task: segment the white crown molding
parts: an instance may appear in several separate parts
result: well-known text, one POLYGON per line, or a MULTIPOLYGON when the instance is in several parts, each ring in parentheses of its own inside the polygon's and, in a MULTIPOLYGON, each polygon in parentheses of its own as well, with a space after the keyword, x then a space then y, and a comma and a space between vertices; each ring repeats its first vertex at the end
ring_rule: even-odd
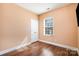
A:
POLYGON ((55 9, 63 7, 69 5, 71 3, 28 3, 30 4, 26 3, 18 3, 20 4, 17 3, 15 4, 21 7, 34 13, 38 15, 48 12, 52 10, 56 10, 55 9))

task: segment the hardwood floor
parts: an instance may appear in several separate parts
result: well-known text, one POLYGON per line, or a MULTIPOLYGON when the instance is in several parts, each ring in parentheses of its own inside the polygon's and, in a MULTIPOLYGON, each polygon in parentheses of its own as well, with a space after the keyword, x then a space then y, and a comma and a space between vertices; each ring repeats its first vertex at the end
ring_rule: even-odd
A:
POLYGON ((72 51, 72 50, 60 47, 52 45, 45 43, 37 41, 37 42, 32 43, 32 44, 27 46, 27 47, 22 48, 18 50, 13 51, 5 54, 2 56, 78 56, 77 52, 76 51, 72 51))

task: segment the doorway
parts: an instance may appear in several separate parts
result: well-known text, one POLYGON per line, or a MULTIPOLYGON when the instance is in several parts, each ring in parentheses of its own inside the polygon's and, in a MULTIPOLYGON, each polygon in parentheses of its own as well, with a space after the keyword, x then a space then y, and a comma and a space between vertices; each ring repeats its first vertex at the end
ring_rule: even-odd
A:
POLYGON ((38 40, 38 20, 34 19, 31 19, 31 41, 33 41, 33 42, 38 40))

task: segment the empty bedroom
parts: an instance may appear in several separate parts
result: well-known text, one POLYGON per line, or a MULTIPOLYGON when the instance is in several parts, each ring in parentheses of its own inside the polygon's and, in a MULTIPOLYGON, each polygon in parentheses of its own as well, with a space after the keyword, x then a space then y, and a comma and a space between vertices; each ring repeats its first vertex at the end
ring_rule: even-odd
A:
POLYGON ((79 4, 77 3, 0 3, 0 55, 3 56, 78 56, 79 54, 79 20, 78 22, 79 18, 79 4))

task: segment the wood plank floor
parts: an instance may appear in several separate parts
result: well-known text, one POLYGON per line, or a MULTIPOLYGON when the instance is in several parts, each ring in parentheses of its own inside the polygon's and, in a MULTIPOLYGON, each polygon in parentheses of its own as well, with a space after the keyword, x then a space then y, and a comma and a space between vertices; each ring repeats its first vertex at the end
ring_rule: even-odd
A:
POLYGON ((27 46, 27 47, 22 48, 18 50, 13 51, 5 54, 2 56, 78 56, 77 52, 76 51, 72 51, 72 50, 60 47, 52 45, 45 43, 37 41, 37 42, 32 43, 32 44, 27 46))

